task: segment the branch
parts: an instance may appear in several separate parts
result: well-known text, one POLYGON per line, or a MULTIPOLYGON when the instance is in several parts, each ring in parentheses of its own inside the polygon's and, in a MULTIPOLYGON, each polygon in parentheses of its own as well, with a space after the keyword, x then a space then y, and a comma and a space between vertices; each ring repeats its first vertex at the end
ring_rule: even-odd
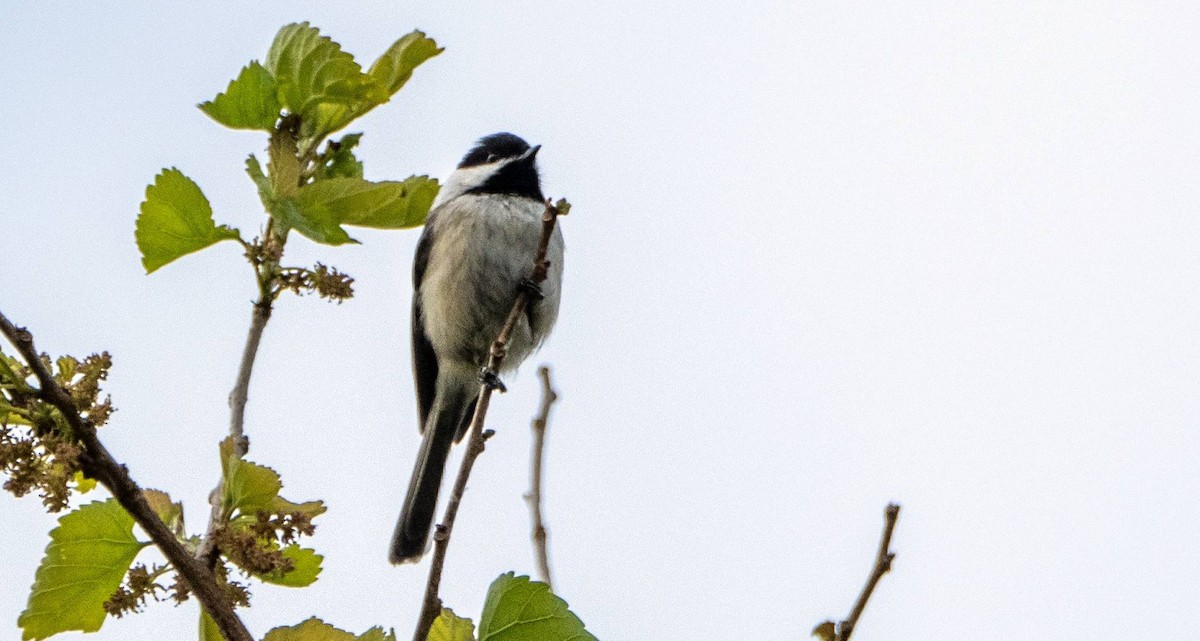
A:
POLYGON ((233 610, 211 569, 188 552, 148 504, 141 489, 130 476, 126 468, 117 462, 98 439, 94 426, 80 415, 68 392, 56 382, 34 346, 32 335, 26 329, 16 327, 0 312, 0 331, 15 347, 39 381, 38 396, 61 412, 85 451, 81 458, 85 473, 105 486, 124 509, 132 516, 183 578, 227 641, 252 641, 252 636, 233 610))
MULTIPOLYGON (((252 319, 234 387, 229 396, 230 418, 229 436, 233 445, 233 454, 240 458, 248 452, 249 442, 244 432, 244 415, 248 397, 248 390, 253 368, 263 333, 272 313, 273 303, 278 295, 277 285, 279 264, 286 242, 286 233, 277 234, 273 215, 268 221, 262 244, 262 254, 257 256, 248 250, 247 256, 254 268, 259 289, 259 298, 254 304, 252 319)), ((210 514, 208 527, 195 552, 195 557, 205 562, 209 568, 215 567, 221 554, 216 544, 216 535, 225 525, 228 517, 224 500, 224 477, 209 494, 210 514)), ((276 180, 278 168, 290 162, 296 164, 295 151, 296 139, 299 122, 296 117, 288 116, 272 134, 269 149, 272 178, 276 180)))
MULTIPOLYGON (((438 596, 441 576, 453 526, 475 459, 485 450, 485 442, 494 432, 483 428, 493 389, 489 384, 482 384, 475 411, 469 429, 468 444, 441 523, 436 526, 434 536, 434 552, 422 607, 413 637, 414 641, 426 641, 429 631, 443 607, 438 596)), ((531 301, 530 292, 521 288, 500 333, 491 346, 486 367, 493 372, 498 372, 506 353, 506 347, 518 321, 531 301)), ((530 279, 536 285, 546 279, 549 265, 546 258, 550 240, 562 205, 556 206, 547 201, 542 218, 542 231, 530 279)))
POLYGON ((538 414, 532 421, 531 427, 534 435, 531 464, 531 487, 529 493, 524 496, 531 510, 532 536, 535 554, 541 578, 553 591, 550 568, 548 558, 547 533, 543 523, 541 505, 541 491, 545 437, 550 409, 559 396, 552 386, 549 367, 541 366, 538 373, 542 381, 542 399, 538 414))
MULTIPOLYGON (((236 383, 229 397, 230 415, 229 435, 233 443, 233 452, 238 458, 247 454, 249 442, 244 433, 244 416, 248 395, 248 389, 257 353, 265 327, 271 315, 273 297, 269 289, 264 288, 253 308, 252 319, 238 372, 236 383)), ((204 561, 209 568, 214 567, 220 553, 215 544, 216 533, 225 525, 224 484, 223 478, 208 496, 211 509, 209 523, 205 534, 195 552, 195 557, 204 561)))
POLYGON ((870 575, 849 616, 836 625, 831 621, 824 622, 815 628, 813 634, 829 641, 848 641, 878 582, 890 569, 896 554, 890 551, 890 544, 893 532, 901 507, 896 504, 889 504, 885 509, 885 523, 874 566, 870 575))

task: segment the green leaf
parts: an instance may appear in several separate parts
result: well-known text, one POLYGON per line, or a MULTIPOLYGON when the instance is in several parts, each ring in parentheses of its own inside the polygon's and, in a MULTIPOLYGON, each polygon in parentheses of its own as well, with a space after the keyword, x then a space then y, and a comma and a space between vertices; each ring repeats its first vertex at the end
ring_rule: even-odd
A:
POLYGON ((315 582, 322 569, 321 565, 323 556, 310 549, 293 544, 283 548, 282 553, 284 557, 293 560, 293 569, 287 573, 279 572, 268 574, 256 574, 257 577, 267 583, 289 587, 305 587, 315 582))
POLYGON ((199 623, 199 641, 226 641, 220 632, 218 627, 213 619, 209 616, 207 612, 201 609, 199 623))
POLYGON ((474 641, 474 626, 471 619, 458 617, 450 608, 443 608, 434 622, 427 637, 427 641, 474 641))
POLYGON ((313 241, 328 245, 338 245, 359 242, 349 236, 345 230, 340 227, 336 216, 330 209, 319 207, 304 208, 296 201, 285 199, 274 202, 274 208, 270 210, 273 216, 288 229, 293 229, 313 241))
POLYGON ((358 63, 334 41, 320 34, 317 29, 306 22, 284 26, 278 33, 267 56, 266 67, 275 77, 281 105, 290 112, 301 115, 304 136, 319 138, 346 125, 358 114, 387 100, 387 90, 364 73, 358 63))
POLYGON ((239 239, 238 230, 214 224, 210 203, 196 184, 177 169, 164 169, 146 189, 146 198, 141 205, 141 211, 136 223, 135 237, 142 256, 143 267, 150 273, 182 256, 205 248, 222 240, 239 239))
POLYGON ((443 52, 444 48, 439 48, 434 40, 429 38, 422 31, 416 30, 399 39, 373 63, 368 73, 374 80, 386 88, 389 96, 394 95, 411 77, 414 69, 427 60, 443 52))
POLYGON ((73 481, 75 484, 75 490, 82 494, 85 494, 93 490, 98 484, 96 480, 88 477, 81 471, 76 471, 73 477, 73 481))
POLYGON ((269 179, 265 174, 260 162, 252 153, 247 157, 246 166, 246 171, 258 189, 260 197, 265 204, 272 196, 273 192, 269 179))
POLYGON ((51 539, 41 564, 36 572, 27 607, 18 620, 24 640, 43 639, 60 632, 76 630, 90 633, 100 629, 106 615, 103 605, 116 591, 139 551, 148 544, 138 541, 132 534, 134 519, 113 499, 85 505, 59 519, 59 526, 50 533, 51 539))
POLYGON ((414 31, 395 42, 372 66, 366 76, 370 85, 363 90, 363 99, 350 103, 322 103, 309 115, 312 120, 312 134, 321 134, 337 131, 381 104, 386 103, 411 77, 414 69, 427 60, 441 53, 444 49, 437 47, 436 42, 419 31, 414 31))
MULTIPOLYGON (((313 518, 325 512, 326 508, 322 501, 296 503, 279 496, 282 485, 280 475, 270 468, 245 460, 235 454, 232 437, 226 437, 219 445, 222 466, 224 501, 229 516, 253 517, 261 510, 275 515, 298 512, 313 518)), ((321 557, 316 554, 318 566, 321 557)))
POLYGON ((315 617, 313 617, 295 626, 280 626, 268 631, 262 641, 356 641, 355 635, 328 624, 315 617))
POLYGON ((13 406, 0 397, 0 426, 7 425, 32 425, 31 420, 26 416, 27 411, 13 406))
POLYGON ((252 61, 249 65, 243 68, 236 79, 230 82, 225 92, 217 95, 213 100, 200 104, 199 108, 219 123, 231 128, 272 131, 280 115, 281 107, 277 94, 276 82, 271 72, 256 61, 252 61))
POLYGON ((383 627, 376 626, 359 636, 355 641, 397 641, 394 630, 386 632, 381 628, 383 627))
POLYGON ((179 538, 184 538, 185 534, 183 516, 183 507, 181 502, 172 502, 168 494, 162 491, 153 489, 144 489, 143 494, 151 508, 170 530, 179 538))
POLYGON ((298 201, 303 212, 320 212, 343 224, 384 229, 400 229, 422 225, 439 188, 437 181, 425 176, 413 176, 402 182, 392 181, 372 182, 357 178, 332 178, 304 186, 300 191, 298 201))
POLYGON ((479 641, 597 641, 595 637, 584 629, 582 621, 568 609, 566 602, 554 595, 546 584, 530 580, 528 576, 516 576, 510 572, 499 576, 490 586, 479 624, 479 641))
POLYGON ((318 179, 341 177, 350 178, 363 178, 363 163, 357 160, 352 150, 360 141, 362 134, 358 133, 345 134, 339 141, 329 141, 327 149, 320 159, 321 163, 316 173, 318 179))
POLYGON ((16 371, 13 365, 18 363, 11 357, 3 353, 3 350, 0 350, 0 382, 6 383, 15 382, 17 379, 16 371))
POLYGON ((66 384, 71 382, 78 370, 79 362, 73 356, 66 355, 56 359, 56 367, 58 371, 55 379, 61 384, 66 384))
POLYGON ((244 515, 253 515, 259 511, 268 511, 283 485, 279 475, 270 468, 246 461, 235 454, 231 438, 226 438, 220 444, 223 481, 224 503, 231 517, 235 512, 244 515))
POLYGON ((307 516, 311 519, 323 514, 327 509, 322 501, 318 500, 301 503, 295 503, 281 497, 277 496, 271 503, 268 509, 270 512, 278 514, 293 513, 301 513, 307 516))

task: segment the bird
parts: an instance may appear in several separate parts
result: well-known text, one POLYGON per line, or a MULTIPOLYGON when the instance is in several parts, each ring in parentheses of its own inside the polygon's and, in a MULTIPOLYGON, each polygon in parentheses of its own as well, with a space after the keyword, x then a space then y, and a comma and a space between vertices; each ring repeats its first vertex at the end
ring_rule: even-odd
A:
POLYGON ((462 439, 471 421, 482 382, 503 389, 498 375, 513 370, 545 341, 557 319, 561 294, 564 243, 560 229, 556 225, 545 254, 549 264, 546 280, 536 285, 529 280, 542 232, 542 216, 546 206, 536 160, 539 149, 512 133, 497 133, 480 138, 452 172, 433 203, 414 256, 411 324, 413 368, 422 441, 390 547, 389 560, 394 564, 418 562, 426 550, 446 461, 452 445, 462 439), (485 368, 489 352, 522 288, 531 291, 530 303, 514 329, 499 373, 485 368))

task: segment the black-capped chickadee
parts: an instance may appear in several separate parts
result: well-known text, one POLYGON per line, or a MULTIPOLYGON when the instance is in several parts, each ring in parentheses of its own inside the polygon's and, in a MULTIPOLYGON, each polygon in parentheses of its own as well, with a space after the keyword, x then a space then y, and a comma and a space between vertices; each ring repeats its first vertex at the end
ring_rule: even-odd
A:
MULTIPOLYGON (((535 159, 540 146, 530 147, 523 139, 507 132, 483 137, 463 159, 442 188, 430 212, 415 254, 412 317, 413 364, 422 441, 390 550, 391 563, 416 562, 426 549, 446 460, 452 444, 463 437, 473 415, 481 380, 499 373, 482 371, 491 348, 522 287, 527 285, 540 238, 545 205, 535 159)), ((514 369, 546 339, 558 315, 563 264, 563 239, 556 226, 548 248, 549 274, 514 330, 502 367, 505 372, 514 369)))

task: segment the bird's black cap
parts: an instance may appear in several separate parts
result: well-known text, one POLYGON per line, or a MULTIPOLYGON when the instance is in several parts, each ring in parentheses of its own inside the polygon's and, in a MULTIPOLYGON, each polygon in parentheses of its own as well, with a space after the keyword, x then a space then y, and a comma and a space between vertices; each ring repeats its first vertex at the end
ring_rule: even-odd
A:
POLYGON ((513 195, 532 198, 540 201, 544 199, 540 187, 540 180, 535 161, 540 145, 532 147, 520 137, 510 133, 496 133, 480 139, 475 146, 460 162, 459 169, 489 164, 499 160, 510 159, 514 161, 502 165, 490 176, 478 186, 470 190, 470 193, 513 195))
POLYGON ((477 141, 476 146, 464 156, 458 167, 463 168, 486 164, 500 159, 520 157, 531 149, 529 144, 520 137, 510 133, 502 132, 484 137, 477 141))

